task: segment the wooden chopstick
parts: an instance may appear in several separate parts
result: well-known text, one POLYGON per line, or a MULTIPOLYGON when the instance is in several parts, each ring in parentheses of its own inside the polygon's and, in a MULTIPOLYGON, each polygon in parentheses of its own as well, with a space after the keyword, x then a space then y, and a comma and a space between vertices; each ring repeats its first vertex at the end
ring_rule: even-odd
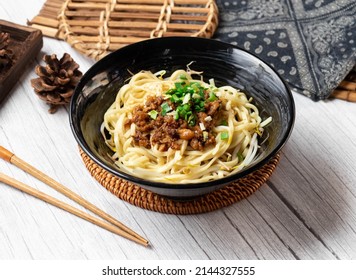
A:
POLYGON ((136 242, 145 246, 148 246, 149 242, 144 238, 120 222, 91 203, 45 174, 21 159, 0 145, 0 157, 6 161, 13 164, 46 184, 97 215, 112 224, 111 227, 107 226, 110 225, 71 206, 53 198, 9 177, 4 174, 0 173, 1 176, 0 181, 17 188, 23 190, 23 191, 41 199, 89 221, 113 232, 113 228, 116 228, 116 233, 136 242))
POLYGON ((0 181, 15 188, 42 200, 64 210, 75 215, 92 223, 112 232, 128 239, 136 242, 147 247, 148 243, 143 241, 113 225, 88 214, 72 206, 53 197, 48 195, 25 184, 0 172, 0 181))

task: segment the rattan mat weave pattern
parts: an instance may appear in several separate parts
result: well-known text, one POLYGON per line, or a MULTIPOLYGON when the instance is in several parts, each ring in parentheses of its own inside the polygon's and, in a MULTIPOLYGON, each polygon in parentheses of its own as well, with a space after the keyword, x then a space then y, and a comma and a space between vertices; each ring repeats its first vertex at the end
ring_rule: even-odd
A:
POLYGON ((261 168, 247 176, 234 182, 227 186, 198 198, 194 200, 184 201, 173 200, 160 196, 112 175, 93 162, 86 153, 80 150, 80 153, 86 167, 90 173, 100 184, 117 197, 134 205, 149 210, 169 214, 173 214, 182 215, 203 213, 213 211, 233 204, 247 197, 252 194, 267 181, 275 169, 280 159, 279 153, 275 156, 266 164, 261 168))
POLYGON ((214 0, 47 0, 42 7, 38 15, 28 22, 30 26, 40 29, 45 36, 61 39, 66 41, 74 48, 84 54, 97 60, 103 57, 112 51, 132 43, 151 38, 174 36, 212 37, 218 25, 218 9, 214 0))

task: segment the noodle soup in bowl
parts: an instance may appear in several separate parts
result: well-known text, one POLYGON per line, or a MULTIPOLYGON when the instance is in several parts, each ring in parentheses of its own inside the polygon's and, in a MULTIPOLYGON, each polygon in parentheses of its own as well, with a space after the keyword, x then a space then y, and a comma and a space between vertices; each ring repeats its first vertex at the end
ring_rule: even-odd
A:
POLYGON ((108 55, 92 66, 82 78, 73 95, 70 107, 70 121, 73 133, 81 148, 94 162, 112 174, 155 193, 172 198, 186 199, 206 194, 231 183, 262 167, 282 148, 291 133, 295 116, 295 109, 292 95, 287 85, 270 66, 252 54, 232 45, 211 39, 187 37, 170 37, 147 40, 124 47, 108 55))

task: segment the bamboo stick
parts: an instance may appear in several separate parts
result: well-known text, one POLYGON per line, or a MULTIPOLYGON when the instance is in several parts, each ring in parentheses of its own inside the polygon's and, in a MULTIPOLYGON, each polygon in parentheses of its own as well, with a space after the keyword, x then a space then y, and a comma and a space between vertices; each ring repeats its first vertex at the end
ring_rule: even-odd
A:
POLYGON ((137 12, 138 11, 147 11, 156 12, 160 12, 162 8, 162 5, 157 6, 155 5, 150 6, 148 5, 139 5, 135 4, 129 5, 117 4, 114 9, 115 11, 124 10, 132 10, 137 12))
POLYGON ((33 23, 50 27, 57 28, 59 23, 57 19, 52 19, 40 16, 35 16, 31 21, 31 23, 33 23))
POLYGON ((52 3, 62 3, 66 0, 48 0, 45 2, 52 3))
POLYGON ((167 24, 167 29, 171 29, 186 30, 200 30, 203 26, 204 25, 192 24, 180 24, 171 23, 167 24))
MULTIPOLYGON (((111 28, 110 30, 109 28, 110 42, 113 38, 123 36, 127 37, 128 36, 129 36, 148 39, 150 37, 151 31, 150 29, 145 30, 129 29, 117 29, 111 28)), ((89 39, 94 36, 94 37, 99 39, 100 37, 99 32, 97 28, 87 28, 75 27, 71 27, 71 31, 74 33, 80 34, 81 35, 76 35, 76 39, 80 39, 84 42, 87 37, 89 42, 93 42, 93 39, 89 39)), ((167 30, 167 32, 164 32, 163 36, 165 37, 172 36, 191 36, 191 35, 196 33, 196 31, 192 30, 190 34, 186 31, 182 32, 184 31, 167 30)), ((96 41, 99 42, 100 40, 96 41)))
POLYGON ((353 82, 344 80, 339 84, 338 88, 339 88, 351 91, 356 91, 356 82, 353 82))
POLYGON ((101 220, 82 211, 72 206, 53 197, 46 194, 27 185, 23 183, 0 172, 0 181, 6 184, 24 192, 39 199, 55 206, 77 216, 92 223, 101 227, 116 234, 138 243, 139 244, 146 246, 149 244, 143 241, 143 240, 131 235, 130 234, 111 224, 101 220))
POLYGON ((110 51, 114 51, 119 49, 129 44, 115 44, 111 43, 109 46, 108 50, 110 51))
POLYGON ((48 7, 60 9, 63 5, 63 2, 55 2, 49 1, 47 0, 44 5, 43 7, 48 8, 48 7))
POLYGON ((343 90, 339 90, 338 89, 334 90, 332 95, 335 99, 336 98, 352 102, 356 102, 356 91, 343 90))
POLYGON ((160 15, 159 13, 143 13, 139 12, 135 13, 115 12, 111 12, 113 13, 110 13, 110 18, 113 19, 153 19, 158 20, 158 19, 160 15))
POLYGON ((207 15, 200 16, 194 15, 186 15, 176 14, 172 14, 170 20, 171 18, 171 22, 174 21, 188 21, 192 22, 193 21, 197 21, 206 22, 207 20, 207 15))
POLYGON ((173 7, 172 9, 172 13, 183 13, 200 14, 208 14, 210 11, 210 9, 208 8, 188 7, 173 7))
POLYGON ((99 31, 98 28, 84 27, 77 27, 73 26, 72 28, 71 26, 71 30, 74 34, 89 35, 99 35, 99 31))
POLYGON ((38 16, 42 16, 42 17, 54 20, 56 20, 58 16, 58 12, 51 12, 45 11, 41 11, 38 16))
MULTIPOLYGON (((108 25, 110 27, 119 28, 123 28, 127 27, 132 28, 137 28, 154 29, 157 25, 157 23, 153 22, 142 22, 134 21, 136 22, 128 21, 112 21, 114 22, 109 22, 108 25)), ((167 26, 168 29, 190 30, 197 30, 201 29, 203 25, 195 24, 188 24, 172 23, 168 23, 167 26)))
MULTIPOLYGON (((173 2, 177 5, 205 5, 209 3, 211 1, 207 0, 176 0, 173 2)), ((125 0, 128 1, 130 0, 125 0)), ((148 1, 150 0, 145 0, 148 1)))
MULTIPOLYGON (((123 39, 121 43, 112 43, 110 42, 107 46, 105 42, 101 43, 100 42, 92 43, 82 43, 82 47, 89 50, 101 49, 104 50, 115 50, 120 48, 129 44, 131 44, 130 40, 125 41, 123 39)), ((147 39, 145 38, 136 38, 137 42, 147 39)))
MULTIPOLYGON (((129 12, 131 13, 119 12, 113 12, 109 15, 111 19, 153 19, 158 20, 158 19, 160 15, 159 13, 137 13, 129 12)), ((207 16, 194 16, 190 15, 172 14, 170 18, 170 21, 199 21, 206 22, 207 18, 207 16)))
POLYGON ((58 29, 56 28, 51 28, 43 25, 35 24, 31 24, 30 23, 31 27, 36 28, 42 31, 43 35, 53 38, 57 38, 58 36, 58 29))
POLYGON ((77 16, 86 17, 95 17, 99 18, 100 16, 101 11, 99 10, 92 11, 88 10, 82 10, 80 14, 78 16, 78 11, 65 10, 67 11, 64 12, 65 16, 70 17, 79 17, 77 16))
POLYGON ((102 218, 113 224, 124 231, 134 236, 144 242, 148 242, 148 241, 115 219, 111 216, 100 209, 91 203, 69 189, 34 167, 28 163, 24 161, 11 152, 4 148, 5 147, 0 146, 0 157, 6 161, 13 164, 21 169, 27 173, 33 176, 46 184, 79 204, 85 208, 96 214, 102 218))
MULTIPOLYGON (((210 1, 208 0, 174 0, 174 4, 177 5, 205 5, 210 1)), ((139 1, 135 1, 135 3, 146 4, 163 4, 164 2, 164 0, 137 0, 139 1)), ((128 4, 132 3, 132 0, 118 0, 117 2, 119 3, 128 4)))
POLYGON ((125 27, 133 28, 137 28, 152 29, 156 28, 157 24, 158 23, 152 22, 140 22, 134 21, 136 22, 128 21, 111 21, 113 22, 108 22, 108 26, 110 27, 119 28, 127 28, 125 27))
POLYGON ((178 7, 176 6, 172 8, 172 13, 178 12, 181 13, 192 13, 196 14, 197 13, 207 14, 211 11, 210 10, 209 8, 189 7, 178 7))
MULTIPOLYGON (((132 4, 134 5, 117 4, 114 9, 115 11, 124 10, 142 11, 160 12, 162 8, 162 6, 156 6, 142 5, 132 4)), ((202 13, 206 14, 209 13, 210 9, 209 8, 191 7, 181 7, 176 6, 172 7, 172 13, 178 12, 181 13, 202 13)))
POLYGON ((98 20, 66 20, 66 23, 70 25, 71 26, 83 26, 94 27, 98 27, 102 25, 104 23, 98 20))
POLYGON ((47 6, 45 7, 44 7, 47 12, 58 13, 60 11, 60 7, 53 7, 47 6))
MULTIPOLYGON (((110 38, 110 43, 124 43, 126 44, 131 43, 129 44, 134 43, 142 40, 144 38, 132 37, 117 37, 113 36, 111 37, 110 38)), ((104 39, 98 35, 99 36, 77 36, 77 39, 81 40, 84 42, 99 44, 100 44, 102 39, 104 39)), ((105 41, 102 42, 104 45, 105 43, 105 41)))
MULTIPOLYGON (((113 2, 110 0, 95 0, 95 2, 109 3, 113 2)), ((72 2, 85 2, 88 0, 72 0, 72 2)), ((117 0, 120 1, 122 0, 117 0)))
POLYGON ((169 31, 169 30, 163 34, 163 37, 179 36, 195 36, 196 32, 194 32, 188 33, 187 31, 183 32, 175 31, 169 31))
POLYGON ((79 9, 77 10, 86 9, 96 9, 105 10, 106 6, 106 4, 104 3, 75 3, 71 2, 68 4, 68 8, 71 9, 79 9))
POLYGON ((109 35, 112 36, 116 37, 123 36, 131 36, 144 37, 149 38, 151 33, 151 30, 139 30, 121 29, 110 29, 109 31, 109 35))

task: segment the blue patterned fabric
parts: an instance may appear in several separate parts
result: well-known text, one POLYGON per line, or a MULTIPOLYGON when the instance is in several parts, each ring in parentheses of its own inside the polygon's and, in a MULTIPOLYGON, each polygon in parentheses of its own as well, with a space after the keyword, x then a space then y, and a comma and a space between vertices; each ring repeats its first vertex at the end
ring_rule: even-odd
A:
POLYGON ((239 46, 255 54, 275 68, 290 85, 292 89, 315 100, 326 99, 350 71, 355 64, 356 52, 356 0, 351 0, 216 0, 219 10, 219 26, 213 38, 239 46))

